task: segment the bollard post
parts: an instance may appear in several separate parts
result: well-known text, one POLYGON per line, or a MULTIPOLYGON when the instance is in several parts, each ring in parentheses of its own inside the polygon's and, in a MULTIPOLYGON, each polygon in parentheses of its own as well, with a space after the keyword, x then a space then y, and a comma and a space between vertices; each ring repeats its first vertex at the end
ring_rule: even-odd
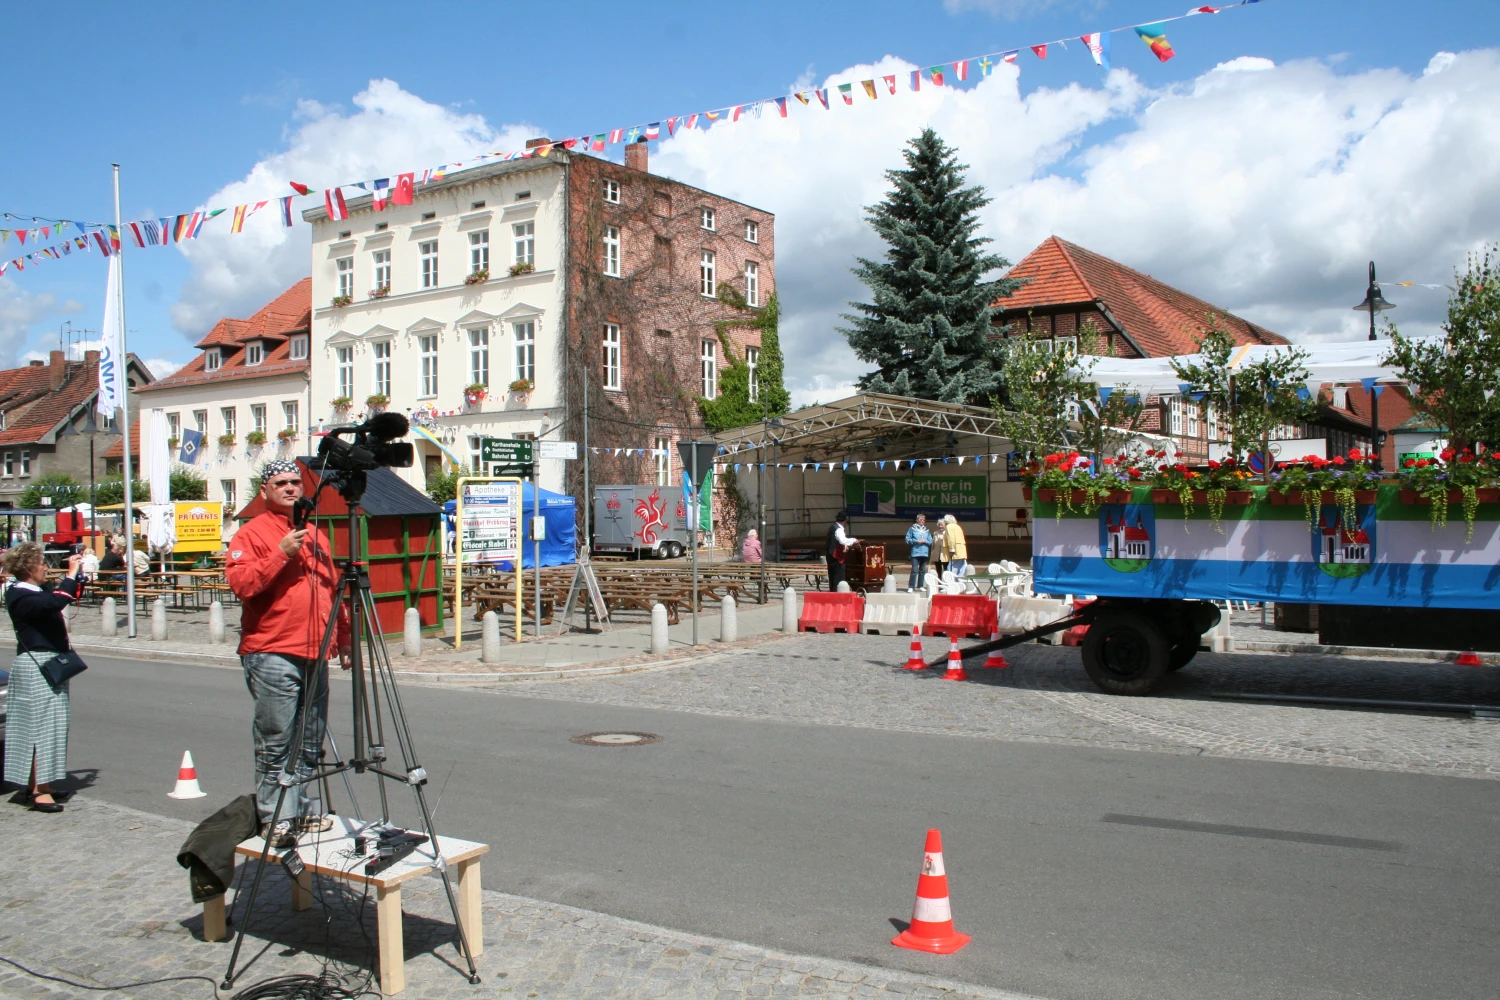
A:
POLYGON ((650 651, 654 655, 666 654, 669 650, 668 615, 665 606, 660 603, 653 603, 651 611, 650 651))
POLYGON ((482 643, 481 662, 493 664, 501 661, 501 644, 499 618, 497 613, 492 610, 486 612, 482 618, 482 643))
POLYGON ((1219 623, 1209 632, 1209 646, 1211 652, 1226 653, 1233 651, 1232 634, 1230 630, 1232 611, 1227 607, 1221 610, 1221 617, 1219 623))
POLYGON ((153 641, 165 641, 168 637, 168 627, 165 604, 163 598, 159 597, 152 602, 151 609, 151 636, 153 641))
POLYGON ((882 593, 891 594, 897 592, 897 586, 895 577, 893 573, 887 572, 882 589, 882 593))
POLYGON ((225 642, 225 632, 224 611, 222 602, 216 600, 211 603, 209 611, 209 630, 210 642, 214 644, 221 644, 225 642))
POLYGON ((850 585, 845 581, 840 581, 837 587, 837 592, 842 593, 848 593, 852 592, 850 585))
POLYGON ((797 595, 793 586, 787 586, 783 592, 782 605, 782 632, 787 633, 795 633, 797 629, 798 614, 797 595))
POLYGON ((105 637, 116 637, 118 630, 118 622, 115 598, 106 596, 101 603, 101 635, 105 637))
POLYGON ((736 603, 732 595, 726 595, 721 603, 720 642, 733 642, 737 640, 737 610, 736 603))
POLYGON ((406 610, 404 618, 404 631, 403 656, 412 657, 420 656, 422 643, 420 613, 418 609, 413 607, 406 610))

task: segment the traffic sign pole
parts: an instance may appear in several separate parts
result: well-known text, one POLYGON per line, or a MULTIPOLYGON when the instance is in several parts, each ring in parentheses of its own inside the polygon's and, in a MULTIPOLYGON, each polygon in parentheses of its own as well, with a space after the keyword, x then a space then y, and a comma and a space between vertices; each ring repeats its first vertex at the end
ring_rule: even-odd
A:
POLYGON ((456 556, 454 601, 455 615, 455 650, 461 650, 464 606, 462 600, 464 515, 464 503, 468 484, 514 483, 515 487, 515 568, 515 641, 520 643, 523 638, 522 614, 524 574, 520 565, 521 547, 524 543, 520 528, 524 515, 524 506, 522 500, 522 480, 514 477, 462 477, 456 482, 455 537, 455 552, 456 556))

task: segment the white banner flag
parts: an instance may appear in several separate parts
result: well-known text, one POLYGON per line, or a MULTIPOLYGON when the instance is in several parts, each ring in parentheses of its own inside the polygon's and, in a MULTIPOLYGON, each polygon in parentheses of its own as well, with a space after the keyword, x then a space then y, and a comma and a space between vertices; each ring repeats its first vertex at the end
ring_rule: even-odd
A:
POLYGON ((98 387, 96 411, 108 419, 113 418, 117 407, 124 406, 125 362, 123 347, 124 335, 119 308, 120 256, 116 253, 108 259, 108 277, 98 372, 98 387))

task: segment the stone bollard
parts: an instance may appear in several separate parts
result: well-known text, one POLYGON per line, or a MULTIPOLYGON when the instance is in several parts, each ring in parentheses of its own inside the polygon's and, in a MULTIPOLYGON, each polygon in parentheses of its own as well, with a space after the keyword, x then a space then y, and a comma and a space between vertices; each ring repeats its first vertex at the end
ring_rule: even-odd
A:
POLYGON ((797 594, 793 586, 787 586, 783 592, 782 605, 782 632, 787 633, 793 633, 797 632, 798 612, 797 594))
POLYGON ((891 594, 897 592, 897 586, 896 579, 893 573, 887 572, 882 589, 882 593, 891 594))
POLYGON ((837 587, 837 592, 842 593, 850 593, 853 591, 847 581, 840 581, 837 587))
POLYGON ((417 608, 408 608, 405 613, 404 620, 404 632, 403 655, 407 657, 416 657, 421 655, 421 648, 422 642, 420 612, 417 608))
POLYGON ((730 643, 737 640, 737 610, 736 603, 732 595, 726 595, 721 603, 720 642, 730 643))
POLYGON ((101 603, 101 636, 106 637, 115 637, 118 632, 118 621, 115 598, 106 596, 101 603))
POLYGON ((168 627, 166 609, 163 599, 159 597, 151 603, 151 636, 153 641, 164 641, 168 639, 168 627))
POLYGON ((494 610, 486 612, 481 619, 482 623, 481 662, 493 664, 501 661, 501 646, 499 616, 494 610))
POLYGON ((214 644, 221 644, 225 642, 225 632, 224 611, 222 602, 216 600, 211 603, 209 610, 209 632, 210 642, 214 644))
POLYGON ((664 605, 657 603, 653 603, 651 611, 650 651, 654 655, 661 655, 669 652, 668 612, 664 605))

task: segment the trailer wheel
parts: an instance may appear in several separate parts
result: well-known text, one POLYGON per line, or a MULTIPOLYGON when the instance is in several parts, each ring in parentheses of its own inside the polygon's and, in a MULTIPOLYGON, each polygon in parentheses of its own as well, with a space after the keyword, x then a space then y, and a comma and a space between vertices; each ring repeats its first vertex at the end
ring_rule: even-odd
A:
POLYGON ((670 559, 680 558, 684 554, 685 550, 681 544, 676 542, 667 542, 662 547, 663 558, 670 559))
POLYGON ((1082 648, 1083 665, 1091 680, 1104 692, 1123 695, 1143 695, 1149 693, 1168 672, 1172 649, 1161 629, 1151 620, 1143 615, 1126 613, 1104 614, 1092 623, 1084 637, 1082 648))
POLYGON ((1172 647, 1169 655, 1167 668, 1169 672, 1175 672, 1188 664, 1196 655, 1201 637, 1195 635, 1186 638, 1172 647))

